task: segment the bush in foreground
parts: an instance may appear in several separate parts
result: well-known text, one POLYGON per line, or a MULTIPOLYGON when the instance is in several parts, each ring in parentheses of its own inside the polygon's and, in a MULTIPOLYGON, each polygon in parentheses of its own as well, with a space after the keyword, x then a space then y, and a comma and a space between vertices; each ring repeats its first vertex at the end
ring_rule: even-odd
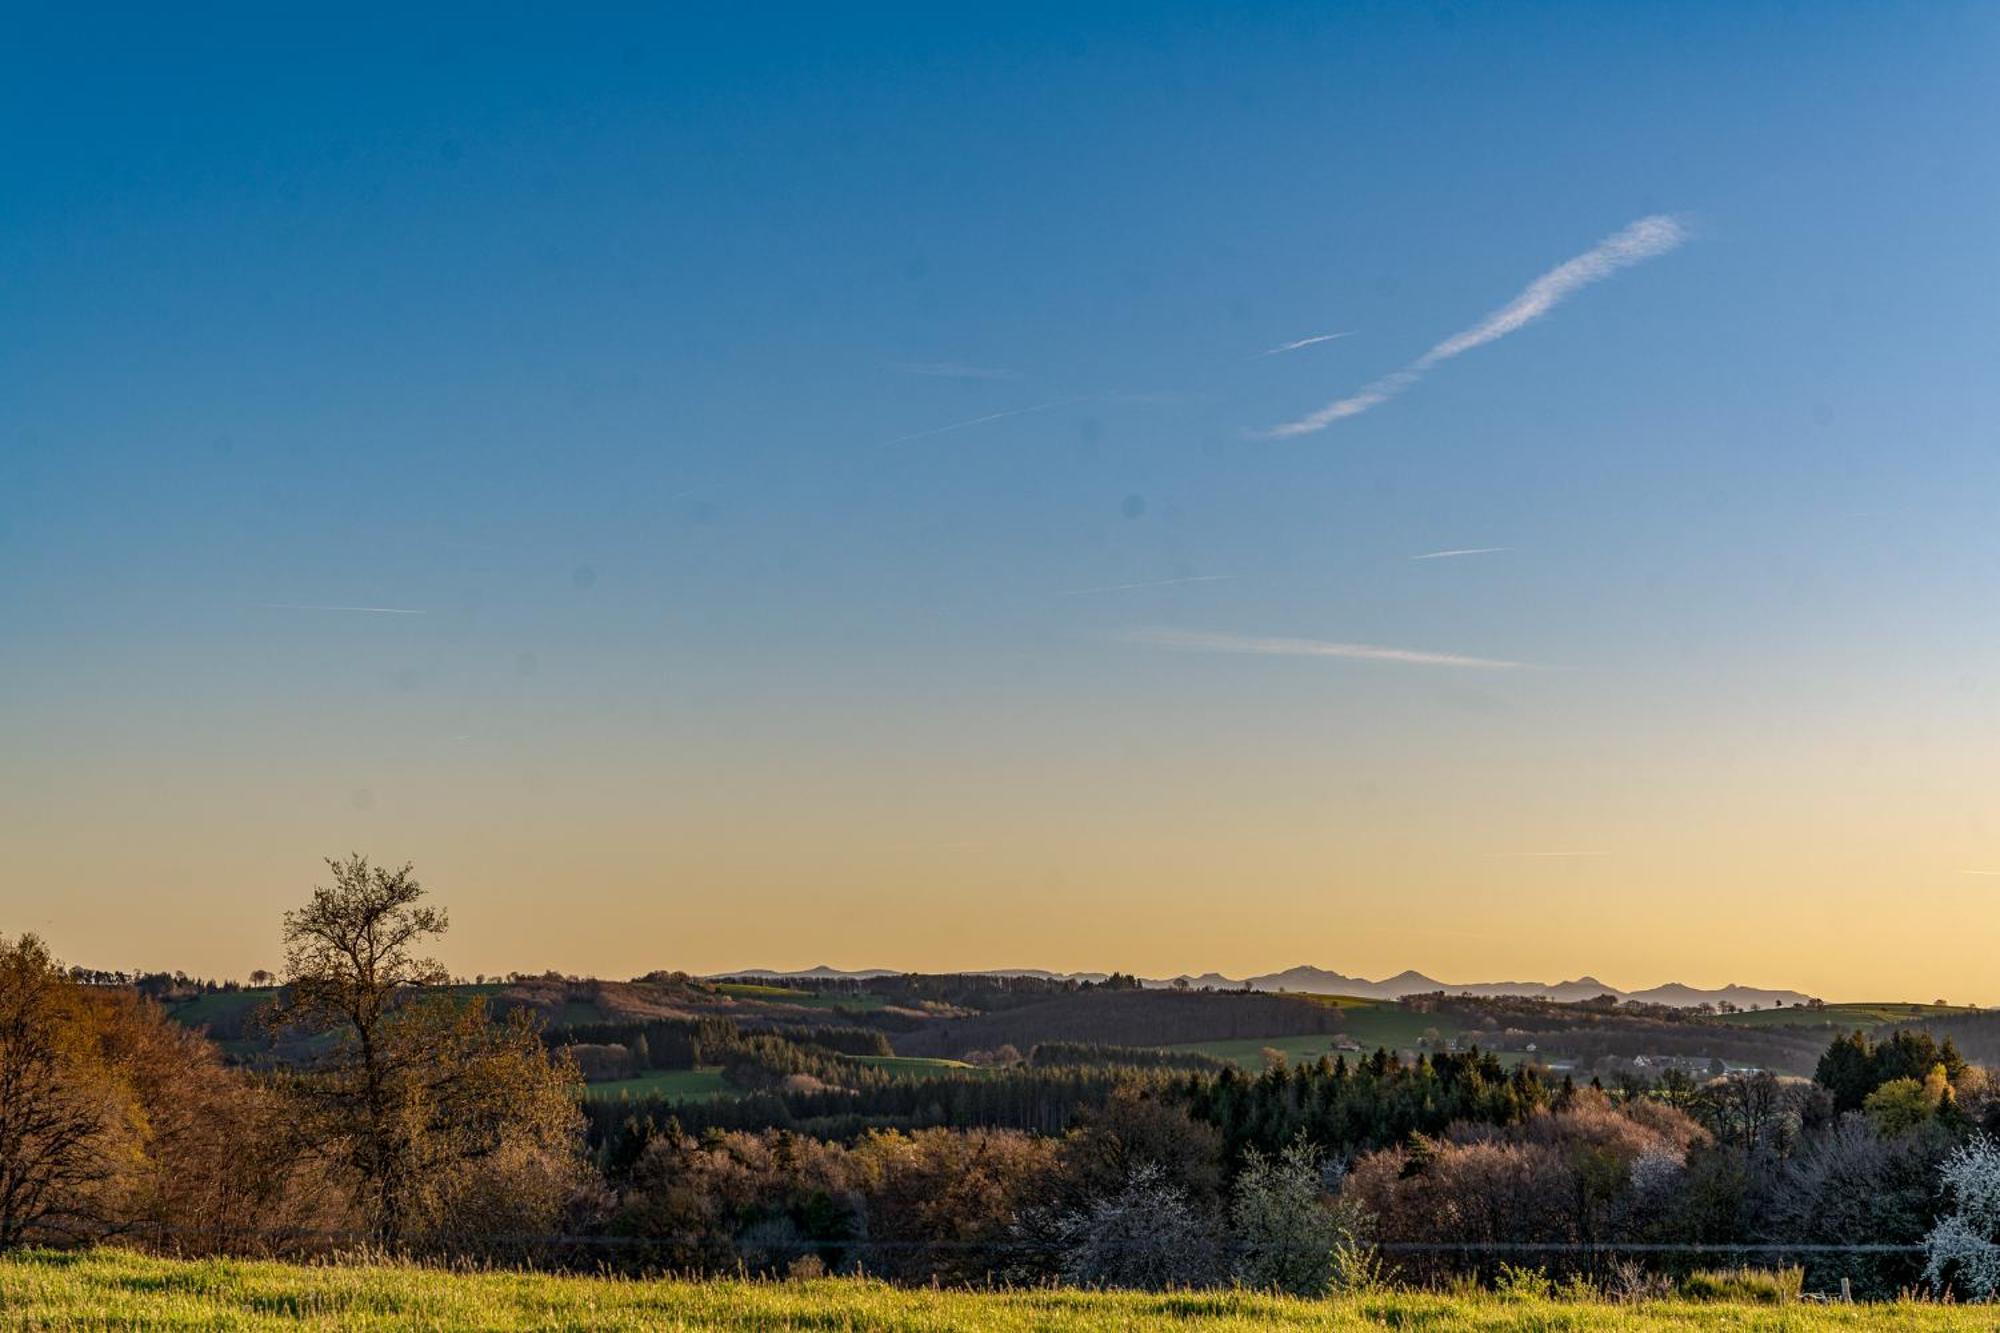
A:
POLYGON ((1803 1289, 1804 1269, 1797 1267, 1766 1269, 1743 1267, 1729 1270, 1702 1270, 1691 1273, 1680 1282, 1679 1291, 1686 1299, 1780 1305, 1798 1301, 1803 1289))

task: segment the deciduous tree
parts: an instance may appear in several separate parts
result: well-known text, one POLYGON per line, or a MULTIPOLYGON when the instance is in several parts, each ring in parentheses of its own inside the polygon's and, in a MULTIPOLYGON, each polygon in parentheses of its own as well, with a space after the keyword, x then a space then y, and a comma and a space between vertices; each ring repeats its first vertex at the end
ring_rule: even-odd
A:
POLYGON ((334 882, 285 918, 287 1000, 277 1020, 327 1034, 331 1044, 323 1059, 292 1082, 307 1136, 344 1172, 375 1241, 391 1249, 449 1236, 468 1246, 481 1234, 531 1230, 551 1219, 577 1169, 581 1127, 573 1065, 548 1056, 525 1010, 495 1022, 480 1001, 441 992, 447 973, 423 951, 448 928, 445 912, 426 905, 411 867, 375 867, 358 855, 328 862, 334 882))

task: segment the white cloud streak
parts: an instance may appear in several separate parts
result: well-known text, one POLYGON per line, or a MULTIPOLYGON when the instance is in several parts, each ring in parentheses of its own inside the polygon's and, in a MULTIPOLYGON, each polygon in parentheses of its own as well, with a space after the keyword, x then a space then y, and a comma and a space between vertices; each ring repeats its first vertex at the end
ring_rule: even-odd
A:
POLYGON ((926 377, 991 381, 1012 380, 1020 378, 1018 373, 1009 369, 975 366, 957 362, 898 362, 888 367, 895 372, 926 377))
POLYGON ((1282 344, 1255 354, 1251 359, 1259 359, 1291 352, 1315 345, 1352 336, 1355 331, 1344 331, 1311 336, 1282 344))
POLYGON ((1222 575, 1193 576, 1064 590, 1057 595, 1063 596, 1081 596, 1104 593, 1233 580, 1236 576, 1222 575))
POLYGON ((358 613, 409 616, 420 616, 426 614, 424 610, 391 607, 312 604, 265 603, 259 605, 264 609, 294 610, 345 613, 358 613))
POLYGON ((1635 221, 1586 252, 1571 259, 1535 279, 1511 301, 1476 324, 1445 339, 1404 368, 1374 381, 1353 395, 1335 401, 1313 413, 1265 432, 1271 438, 1288 438, 1316 432, 1340 420, 1358 415, 1400 394, 1441 363, 1514 332, 1546 315, 1570 295, 1623 269, 1677 249, 1687 238, 1687 230, 1679 220, 1667 215, 1652 215, 1635 221))
POLYGON ((993 413, 903 435, 884 441, 884 446, 894 445, 1010 418, 1051 410, 1080 401, 1076 398, 1065 398, 1023 408, 993 413))
POLYGON ((1133 631, 1126 636, 1130 641, 1178 651, 1242 654, 1268 656, 1302 656, 1469 669, 1500 670, 1529 669, 1528 663, 1449 653, 1366 644, 1294 638, 1262 637, 1167 629, 1144 629, 1133 631))
POLYGON ((1408 558, 1414 561, 1439 560, 1508 552, 1514 549, 1510 547, 1488 547, 1484 548, 1468 548, 1448 549, 1413 555, 1408 558))

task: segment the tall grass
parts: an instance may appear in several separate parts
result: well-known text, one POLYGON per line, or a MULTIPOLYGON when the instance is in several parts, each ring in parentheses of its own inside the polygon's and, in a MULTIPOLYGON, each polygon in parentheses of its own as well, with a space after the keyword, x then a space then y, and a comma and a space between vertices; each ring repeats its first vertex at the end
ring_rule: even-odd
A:
POLYGON ((1728 1270, 1706 1270, 1693 1272, 1679 1282, 1679 1293, 1691 1300, 1746 1302, 1779 1305, 1798 1301, 1803 1292, 1804 1268, 1763 1269, 1742 1267, 1728 1270))
POLYGON ((1432 1330, 1605 1330, 1620 1333, 1889 1328, 1936 1333, 1995 1328, 2000 1308, 1916 1304, 1824 1306, 1666 1300, 1616 1304, 1519 1289, 1506 1296, 1372 1291, 1320 1302, 1240 1291, 1210 1291, 1157 1295, 1056 1290, 969 1291, 902 1289, 850 1277, 787 1282, 633 1280, 504 1272, 451 1272, 393 1265, 308 1266, 218 1260, 177 1261, 112 1250, 72 1254, 26 1253, 0 1259, 0 1328, 67 1330, 180 1328, 217 1330, 348 1329, 525 1330, 529 1329, 908 1330, 1086 1331, 1159 1327, 1193 1330, 1356 1330, 1392 1327, 1432 1330))

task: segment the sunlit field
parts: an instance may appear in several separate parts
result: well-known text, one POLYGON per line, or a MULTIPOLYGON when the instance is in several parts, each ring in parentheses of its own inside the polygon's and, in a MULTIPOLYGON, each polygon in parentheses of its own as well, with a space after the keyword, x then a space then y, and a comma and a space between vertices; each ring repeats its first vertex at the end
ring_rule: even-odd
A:
POLYGON ((77 1254, 30 1252, 0 1260, 0 1326, 61 1330, 90 1328, 321 1329, 904 1329, 1089 1330, 1160 1326, 1197 1329, 1662 1330, 1790 1330, 1832 1328, 1969 1330, 1995 1327, 1994 1307, 1917 1304, 1757 1306, 1744 1304, 1655 1301, 1628 1305, 1560 1299, 1391 1293, 1311 1301, 1232 1291, 1157 1295, 1048 1290, 979 1292, 898 1288, 860 1279, 826 1279, 801 1282, 647 1281, 497 1272, 448 1272, 384 1265, 307 1267, 268 1262, 177 1261, 108 1250, 77 1254))

